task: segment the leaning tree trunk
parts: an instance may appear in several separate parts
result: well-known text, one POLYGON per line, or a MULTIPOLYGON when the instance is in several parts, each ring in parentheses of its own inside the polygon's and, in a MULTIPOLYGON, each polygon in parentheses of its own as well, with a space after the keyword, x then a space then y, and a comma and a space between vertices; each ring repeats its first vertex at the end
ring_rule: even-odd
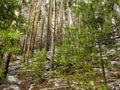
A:
POLYGON ((4 74, 4 77, 6 77, 8 73, 9 63, 10 63, 10 59, 12 55, 10 53, 9 55, 8 53, 7 58, 5 62, 5 70, 3 74, 4 74))
POLYGON ((105 70, 104 63, 102 55, 102 47, 100 46, 102 46, 100 42, 100 40, 98 44, 99 44, 100 57, 100 61, 102 72, 104 82, 107 87, 107 82, 105 70))

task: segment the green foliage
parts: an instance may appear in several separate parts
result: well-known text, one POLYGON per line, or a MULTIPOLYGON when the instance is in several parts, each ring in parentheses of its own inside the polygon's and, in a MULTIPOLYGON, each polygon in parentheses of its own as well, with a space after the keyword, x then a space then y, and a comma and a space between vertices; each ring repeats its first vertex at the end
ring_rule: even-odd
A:
POLYGON ((32 59, 31 62, 33 63, 28 63, 22 67, 22 69, 28 71, 29 73, 33 73, 34 77, 32 77, 32 78, 36 77, 34 78, 41 78, 45 72, 42 70, 45 70, 46 60, 46 53, 44 48, 43 50, 33 56, 34 57, 30 59, 32 59), (34 61, 34 59, 35 59, 35 60, 34 61))
MULTIPOLYGON (((19 52, 20 51, 19 42, 21 35, 22 29, 19 27, 23 27, 24 20, 22 16, 16 16, 15 13, 16 11, 20 11, 21 7, 18 3, 18 0, 0 0, 0 57, 2 56, 2 54, 6 53, 6 52, 10 54, 15 54, 19 52)), ((3 76, 4 69, 3 71, 4 68, 2 66, 3 69, 0 69, 0 78, 1 80, 0 79, 1 83, 4 79, 3 76)), ((0 58, 0 64, 3 66, 2 64, 6 62, 1 58, 0 58)))
POLYGON ((5 82, 6 78, 4 78, 3 72, 4 72, 3 68, 0 68, 0 85, 4 80, 5 82))
POLYGON ((0 28, 5 29, 9 28, 13 20, 14 21, 19 21, 17 20, 21 21, 19 19, 21 18, 18 18, 15 14, 15 10, 17 10, 21 8, 20 5, 19 5, 17 0, 0 0, 0 12, 1 10, 0 17, 0 28))
POLYGON ((36 56, 37 61, 34 65, 33 67, 34 69, 35 74, 36 72, 36 76, 38 76, 38 77, 43 75, 45 73, 41 72, 45 67, 46 63, 46 53, 44 49, 39 53, 34 56, 35 58, 36 56))
POLYGON ((19 11, 21 8, 21 6, 19 5, 17 0, 1 0, 0 3, 0 12, 1 10, 0 17, 0 41, 1 47, 0 52, 4 53, 5 52, 12 53, 16 53, 21 49, 17 46, 19 46, 18 43, 20 39, 21 33, 21 28, 19 28, 24 26, 21 25, 24 23, 24 20, 22 16, 19 16, 19 17, 15 15, 15 11, 19 11), (20 27, 19 26, 20 24, 20 27))
POLYGON ((7 51, 9 53, 16 53, 20 50, 18 46, 18 43, 20 39, 20 32, 19 31, 7 30, 1 30, 0 33, 1 39, 2 37, 1 43, 3 46, 1 50, 2 52, 3 53, 7 51))
MULTIPOLYGON (((74 7, 74 11, 77 15, 75 16, 80 16, 83 18, 80 18, 80 30, 77 28, 76 27, 66 28, 68 31, 69 35, 66 35, 64 39, 64 43, 58 48, 58 50, 56 58, 56 63, 57 67, 59 70, 58 71, 60 74, 70 76, 68 75, 73 75, 74 78, 75 76, 75 80, 79 83, 86 89, 94 89, 100 87, 101 89, 99 90, 107 90, 105 85, 100 84, 102 79, 102 76, 100 71, 95 71, 94 68, 99 67, 101 67, 100 59, 100 55, 99 55, 101 52, 105 54, 108 51, 114 47, 116 43, 115 39, 110 37, 114 37, 115 35, 113 32, 114 29, 112 28, 115 28, 114 23, 113 25, 112 20, 116 15, 115 10, 114 12, 113 7, 115 3, 117 4, 120 2, 116 1, 110 0, 106 2, 101 0, 89 0, 89 2, 87 3, 83 0, 84 1, 80 1, 80 5, 76 7, 74 7), (105 47, 100 50, 99 46, 102 46, 105 47), (91 85, 90 81, 91 83, 92 80, 94 83, 95 84, 91 85)), ((106 69, 108 66, 108 61, 106 60, 104 60, 102 64, 105 64, 103 65, 106 69)))
MULTIPOLYGON (((99 77, 95 78, 99 73, 99 72, 94 71, 93 68, 97 66, 99 66, 99 64, 93 64, 100 61, 98 61, 98 60, 96 51, 94 51, 95 47, 93 47, 94 45, 94 43, 91 43, 91 38, 88 38, 84 36, 83 38, 81 35, 81 38, 76 40, 75 38, 71 36, 72 39, 70 39, 70 37, 66 39, 67 38, 65 38, 65 42, 67 42, 66 40, 68 40, 70 43, 67 44, 65 43, 60 47, 58 48, 58 52, 56 58, 56 64, 58 69, 59 75, 62 74, 60 75, 67 76, 71 75, 76 78, 74 80, 78 82, 79 84, 79 80, 81 82, 83 82, 81 86, 87 89, 89 88, 90 89, 95 88, 94 84, 93 86, 89 83, 87 82, 92 81, 97 84, 96 79, 102 76, 100 75, 99 77), (75 76, 78 75, 77 77, 75 76)), ((76 28, 75 31, 77 30, 76 28)))

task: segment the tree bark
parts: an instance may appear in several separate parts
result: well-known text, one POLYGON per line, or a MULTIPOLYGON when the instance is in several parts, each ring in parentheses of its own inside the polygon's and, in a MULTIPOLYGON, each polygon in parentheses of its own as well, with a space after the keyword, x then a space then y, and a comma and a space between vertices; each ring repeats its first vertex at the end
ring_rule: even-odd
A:
POLYGON ((41 27, 42 32, 41 30, 40 42, 40 50, 42 50, 43 46, 43 33, 44 27, 45 19, 43 19, 42 24, 42 29, 41 27))
POLYGON ((51 39, 51 29, 50 31, 51 27, 50 25, 51 21, 51 16, 52 6, 52 2, 51 4, 52 0, 49 0, 49 11, 48 16, 47 29, 47 34, 46 47, 46 51, 50 51, 51 39))
POLYGON ((36 43, 36 39, 38 26, 38 23, 41 18, 41 10, 42 4, 42 0, 40 2, 39 9, 38 7, 39 11, 38 14, 37 14, 35 19, 34 28, 33 39, 31 47, 31 51, 33 54, 34 50, 35 47, 34 46, 36 43))
POLYGON ((107 84, 106 74, 105 71, 104 62, 102 56, 102 50, 101 43, 99 43, 99 47, 100 55, 100 62, 102 71, 103 79, 106 86, 107 84))
POLYGON ((8 74, 8 70, 10 61, 10 59, 12 55, 10 54, 8 54, 5 64, 5 65, 4 77, 6 78, 7 74, 8 74))
POLYGON ((58 41, 60 45, 62 44, 62 40, 63 32, 63 14, 64 4, 64 0, 61 0, 60 13, 60 23, 59 30, 58 41))

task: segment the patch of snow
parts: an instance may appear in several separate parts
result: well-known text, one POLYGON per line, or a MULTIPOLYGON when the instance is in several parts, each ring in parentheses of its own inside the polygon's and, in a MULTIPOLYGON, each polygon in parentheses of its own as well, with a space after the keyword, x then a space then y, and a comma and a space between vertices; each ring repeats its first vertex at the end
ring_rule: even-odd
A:
POLYGON ((116 61, 112 61, 110 62, 113 66, 114 64, 118 64, 120 63, 116 61))
POLYGON ((18 81, 18 84, 22 84, 22 81, 18 81))
POLYGON ((8 81, 11 82, 18 82, 18 79, 14 76, 8 76, 8 81))
POLYGON ((20 90, 20 88, 16 85, 10 85, 9 87, 13 90, 20 90))

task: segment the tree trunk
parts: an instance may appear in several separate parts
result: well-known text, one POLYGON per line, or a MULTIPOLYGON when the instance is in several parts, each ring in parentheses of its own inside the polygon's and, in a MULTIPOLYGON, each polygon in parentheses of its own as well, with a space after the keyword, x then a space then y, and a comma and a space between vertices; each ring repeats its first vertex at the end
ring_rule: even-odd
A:
MULTIPOLYGON (((32 29, 36 28, 34 26, 36 14, 37 2, 38 1, 33 1, 33 5, 31 18, 30 18, 32 22, 32 28, 30 29, 32 29)), ((32 45, 34 41, 33 42, 34 38, 33 40, 34 36, 34 33, 35 31, 31 33, 30 38, 30 45, 28 50, 30 50, 27 52, 32 53, 32 45)))
POLYGON ((36 39, 38 26, 38 23, 41 18, 41 10, 42 4, 42 0, 40 2, 39 9, 38 7, 39 11, 38 14, 37 14, 35 19, 34 28, 33 39, 31 47, 31 51, 33 54, 34 50, 35 47, 34 46, 36 43, 36 39))
POLYGON ((54 46, 55 41, 55 37, 56 23, 56 0, 54 0, 53 3, 54 7, 53 5, 53 16, 52 14, 53 18, 52 16, 52 22, 51 23, 53 27, 51 29, 51 58, 52 56, 51 61, 51 71, 54 67, 54 59, 55 49, 54 51, 55 47, 55 44, 54 46))
POLYGON ((103 79, 106 86, 107 84, 106 74, 105 71, 104 62, 102 56, 102 52, 101 43, 99 43, 99 47, 100 55, 100 62, 102 71, 103 79))
POLYGON ((51 29, 50 31, 51 27, 50 25, 51 21, 51 16, 52 6, 52 2, 51 4, 52 0, 49 0, 49 12, 48 16, 47 29, 47 34, 46 47, 46 51, 50 51, 51 39, 51 29))
POLYGON ((62 44, 62 40, 63 32, 63 14, 64 4, 64 0, 61 0, 60 13, 60 23, 59 30, 58 41, 60 45, 62 44))
POLYGON ((10 59, 12 55, 10 54, 8 54, 5 64, 5 65, 4 77, 6 77, 8 73, 9 63, 10 63, 10 59))
POLYGON ((43 45, 42 47, 43 43, 43 33, 44 27, 45 19, 43 19, 42 24, 42 29, 41 27, 42 32, 41 30, 40 42, 40 50, 42 50, 43 45))

